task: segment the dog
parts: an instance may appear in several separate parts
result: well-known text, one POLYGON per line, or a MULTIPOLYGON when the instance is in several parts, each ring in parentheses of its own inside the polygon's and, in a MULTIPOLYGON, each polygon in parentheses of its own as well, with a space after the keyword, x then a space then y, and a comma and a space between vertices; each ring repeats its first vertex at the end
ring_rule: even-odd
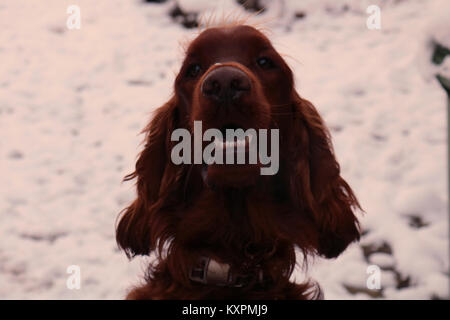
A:
POLYGON ((341 254, 351 242, 359 240, 360 230, 355 211, 361 208, 351 188, 340 174, 340 167, 335 157, 328 129, 313 104, 299 95, 295 89, 292 71, 262 31, 249 25, 237 24, 225 26, 210 27, 201 32, 188 46, 182 66, 175 80, 174 93, 168 102, 156 110, 153 118, 145 129, 145 145, 137 161, 135 169, 125 180, 136 179, 137 198, 121 213, 116 232, 117 243, 130 257, 157 252, 157 258, 149 267, 143 284, 132 289, 126 299, 319 299, 323 297, 319 286, 314 282, 294 283, 289 280, 296 264, 296 248, 305 257, 319 255, 326 258, 334 258, 341 254), (231 129, 279 130, 279 168, 274 175, 262 175, 260 169, 265 166, 260 162, 241 164, 219 164, 215 163, 173 164, 171 153, 175 143, 171 137, 173 130, 182 129, 193 133, 194 121, 201 121, 203 132, 214 127, 221 132, 231 129))

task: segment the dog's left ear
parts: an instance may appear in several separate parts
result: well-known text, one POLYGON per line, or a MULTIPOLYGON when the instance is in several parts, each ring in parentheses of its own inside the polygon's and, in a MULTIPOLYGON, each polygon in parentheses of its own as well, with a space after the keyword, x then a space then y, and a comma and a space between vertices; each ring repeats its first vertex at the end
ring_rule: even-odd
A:
POLYGON ((314 106, 308 101, 301 98, 295 91, 292 104, 294 115, 289 143, 290 165, 290 178, 289 184, 290 198, 294 201, 294 205, 300 210, 306 210, 311 214, 320 232, 318 253, 328 258, 337 257, 352 242, 360 238, 358 221, 354 214, 354 209, 360 209, 359 204, 352 190, 345 180, 340 176, 340 167, 334 155, 329 132, 314 106))

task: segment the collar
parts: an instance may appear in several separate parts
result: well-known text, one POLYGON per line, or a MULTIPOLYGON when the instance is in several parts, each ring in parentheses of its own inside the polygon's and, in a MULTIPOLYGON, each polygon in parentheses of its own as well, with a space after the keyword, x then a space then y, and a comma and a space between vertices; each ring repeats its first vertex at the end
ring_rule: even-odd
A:
POLYGON ((263 273, 262 268, 256 267, 254 272, 250 274, 233 274, 231 271, 231 266, 225 263, 221 263, 208 257, 201 257, 198 266, 191 268, 189 275, 190 280, 199 283, 207 285, 213 285, 227 287, 234 287, 236 288, 243 287, 253 280, 261 284, 263 281, 263 273))

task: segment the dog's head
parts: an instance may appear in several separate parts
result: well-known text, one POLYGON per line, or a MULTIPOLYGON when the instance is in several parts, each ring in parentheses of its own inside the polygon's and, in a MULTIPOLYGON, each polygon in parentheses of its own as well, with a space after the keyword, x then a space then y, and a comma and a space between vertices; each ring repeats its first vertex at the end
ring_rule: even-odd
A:
MULTIPOLYGON (((358 237, 357 223, 352 210, 358 203, 350 188, 340 175, 340 169, 333 152, 327 128, 312 104, 299 96, 295 90, 292 71, 264 34, 250 26, 241 25, 232 27, 210 28, 204 31, 189 45, 181 69, 176 77, 174 97, 158 110, 146 130, 146 144, 137 162, 135 171, 128 179, 137 178, 137 198, 124 212, 117 229, 117 242, 130 254, 148 254, 155 246, 175 237, 182 209, 192 205, 205 189, 211 190, 211 186, 219 186, 215 190, 249 188, 264 188, 277 195, 267 194, 270 199, 277 199, 268 216, 277 216, 276 201, 289 208, 290 214, 285 227, 277 229, 271 237, 290 238, 301 247, 308 245, 327 257, 336 257, 352 241, 358 237), (258 158, 256 163, 236 164, 205 163, 204 156, 199 164, 173 163, 172 158, 176 144, 172 135, 174 130, 181 129, 194 135, 196 121, 202 121, 201 136, 209 129, 215 129, 222 133, 229 129, 279 130, 279 169, 269 178, 261 175, 262 161, 258 158), (309 231, 318 236, 309 236, 309 242, 299 240, 295 222, 306 218, 314 222, 309 231)), ((218 144, 226 151, 231 147, 235 153, 236 141, 228 142, 224 139, 218 144)), ((195 150, 183 149, 183 156, 194 157, 195 150)), ((274 151, 270 134, 265 142, 269 144, 268 152, 274 151)), ((249 140, 245 138, 240 143, 245 145, 245 153, 249 152, 249 140)), ((204 227, 214 228, 205 222, 204 227)), ((202 141, 202 148, 207 143, 202 141)))
MULTIPOLYGON (((272 112, 283 113, 290 109, 292 99, 293 79, 291 70, 264 34, 252 27, 244 25, 224 28, 210 28, 200 34, 189 46, 181 69, 175 81, 175 90, 182 111, 188 121, 187 125, 193 133, 193 121, 202 121, 202 135, 209 129, 219 130, 223 137, 222 143, 226 141, 226 129, 242 129, 246 134, 250 128, 257 134, 263 129, 278 128, 278 124, 273 117, 272 112)), ((260 174, 261 162, 250 164, 248 160, 246 164, 234 165, 229 163, 221 164, 210 164, 204 168, 206 178, 210 184, 219 185, 241 186, 255 184, 260 174)), ((223 157, 226 157, 227 147, 226 142, 223 147, 223 157)), ((247 137, 245 149, 248 155, 249 142, 247 137)), ((229 142, 228 147, 235 148, 229 142)), ((254 140, 256 148, 258 142, 254 140)), ((270 134, 268 143, 270 146, 270 134)))

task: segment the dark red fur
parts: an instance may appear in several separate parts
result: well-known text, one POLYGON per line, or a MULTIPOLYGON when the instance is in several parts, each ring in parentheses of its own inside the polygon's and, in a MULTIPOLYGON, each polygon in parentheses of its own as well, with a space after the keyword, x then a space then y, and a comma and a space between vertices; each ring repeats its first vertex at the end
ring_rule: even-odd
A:
POLYGON ((127 299, 310 299, 319 297, 320 291, 314 283, 295 284, 288 281, 296 264, 295 248, 299 248, 305 256, 318 254, 328 258, 337 257, 351 242, 359 239, 358 223, 353 211, 360 206, 350 187, 340 175, 340 169, 333 152, 329 133, 323 121, 313 105, 299 96, 294 88, 292 72, 264 35, 250 26, 207 29, 191 43, 176 81, 174 95, 165 105, 156 110, 154 118, 146 128, 145 146, 138 159, 135 171, 125 180, 137 179, 137 197, 131 205, 122 212, 117 228, 117 243, 126 251, 128 256, 147 255, 155 249, 159 253, 157 261, 149 267, 144 285, 131 290, 127 299), (248 128, 278 128, 280 132, 280 171, 274 176, 254 175, 255 170, 238 168, 224 174, 221 169, 208 171, 219 183, 216 187, 207 186, 201 177, 199 165, 176 165, 171 162, 170 153, 174 143, 170 141, 171 132, 177 128, 191 129, 193 120, 202 120, 206 129, 221 126, 224 117, 232 118, 248 128), (207 74, 215 68, 214 62, 222 62, 243 70, 252 81, 252 93, 242 103, 246 109, 220 116, 200 95, 200 85, 207 74), (242 288, 230 288, 194 283, 189 278, 189 271, 203 255, 231 265, 234 272, 249 272, 258 262, 269 281, 264 284, 253 282, 242 288), (271 255, 260 254, 256 262, 243 254, 249 242, 259 248, 276 248, 271 255), (253 64, 261 50, 275 62, 276 68, 267 73, 253 64), (194 58, 204 66, 202 73, 197 79, 187 79, 184 74, 194 58), (226 185, 219 184, 222 178, 226 185))

